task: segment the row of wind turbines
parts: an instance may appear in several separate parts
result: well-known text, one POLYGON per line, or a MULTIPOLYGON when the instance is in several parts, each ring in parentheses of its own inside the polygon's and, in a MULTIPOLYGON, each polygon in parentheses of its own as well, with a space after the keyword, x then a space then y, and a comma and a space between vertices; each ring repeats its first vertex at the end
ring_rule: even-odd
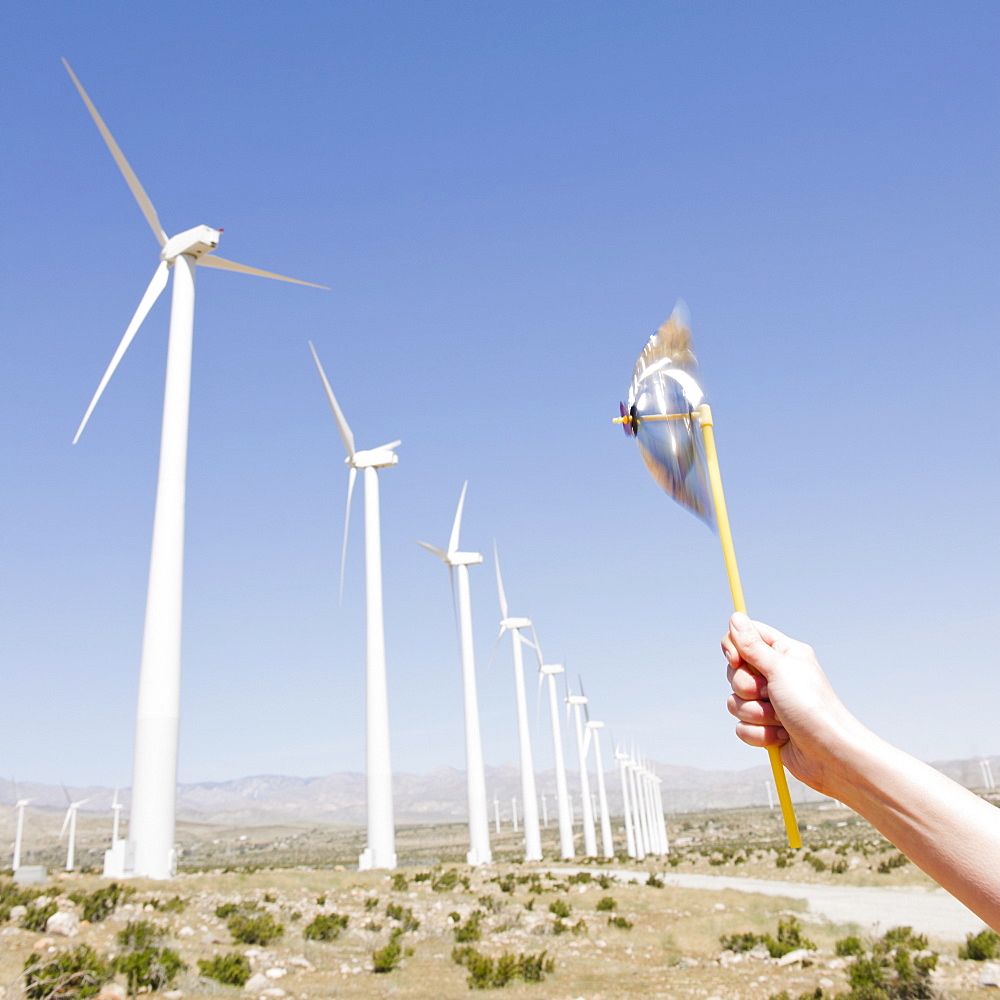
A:
MULTIPOLYGON (((214 256, 222 231, 202 225, 168 237, 151 201, 96 108, 68 63, 62 61, 157 241, 160 250, 154 273, 73 438, 76 444, 122 358, 172 273, 173 281, 160 453, 138 693, 128 839, 114 838, 104 866, 107 875, 169 878, 175 873, 175 809, 178 747, 186 470, 196 268, 200 266, 325 288, 214 256)), ((378 470, 396 465, 398 441, 359 451, 313 346, 309 345, 346 451, 349 472, 344 544, 346 550, 352 495, 359 469, 364 476, 367 629, 366 634, 366 752, 367 844, 358 862, 361 868, 392 869, 396 864, 382 594, 378 470)), ((545 663, 530 619, 509 616, 498 563, 496 571, 502 616, 498 641, 508 631, 512 636, 520 755, 526 860, 541 860, 542 854, 523 672, 522 645, 536 650, 540 683, 548 686, 557 780, 557 802, 561 857, 574 858, 572 814, 566 779, 556 681, 562 665, 545 663)), ((482 554, 460 551, 459 538, 466 491, 463 487, 446 549, 420 543, 448 566, 457 605, 464 693, 469 822, 468 863, 479 866, 492 860, 473 654, 469 567, 482 562, 482 554)), ((590 745, 594 747, 603 853, 613 855, 599 734, 603 724, 587 719, 587 698, 566 688, 567 707, 574 717, 582 794, 584 855, 598 856, 587 766, 590 745)), ((658 781, 637 759, 629 758, 621 773, 628 776, 626 827, 630 853, 664 852, 666 840, 658 781)), ((76 809, 66 816, 74 839, 76 809)))

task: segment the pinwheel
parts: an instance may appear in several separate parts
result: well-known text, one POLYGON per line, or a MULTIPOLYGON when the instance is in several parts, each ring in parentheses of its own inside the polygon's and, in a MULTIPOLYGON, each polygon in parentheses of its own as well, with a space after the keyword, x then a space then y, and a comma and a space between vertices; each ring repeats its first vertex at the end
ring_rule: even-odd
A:
MULTIPOLYGON (((649 340, 635 365, 627 402, 620 404, 620 416, 614 421, 622 424, 626 434, 634 438, 650 475, 667 494, 719 532, 734 608, 745 613, 746 609, 727 513, 716 451, 711 410, 707 403, 692 345, 689 320, 685 306, 679 303, 669 318, 649 340)), ((799 832, 778 747, 768 747, 768 752, 790 847, 801 848, 799 832)))

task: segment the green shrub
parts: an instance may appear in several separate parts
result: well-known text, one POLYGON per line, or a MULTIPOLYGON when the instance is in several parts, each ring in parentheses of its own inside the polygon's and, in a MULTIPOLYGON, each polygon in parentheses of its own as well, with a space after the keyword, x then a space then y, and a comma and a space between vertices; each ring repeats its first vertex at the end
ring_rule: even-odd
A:
POLYGON ((601 873, 594 879, 600 887, 605 890, 611 888, 613 881, 609 876, 604 873, 601 873))
POLYGON ((904 855, 897 852, 896 854, 879 864, 878 869, 878 873, 887 874, 893 870, 901 867, 907 864, 909 859, 904 855))
POLYGON ((175 896, 169 899, 163 900, 154 897, 148 901, 155 911, 167 913, 178 913, 183 911, 186 906, 186 900, 179 896, 175 896))
POLYGON ((431 887, 433 891, 440 892, 450 891, 456 888, 459 882, 459 874, 457 869, 452 868, 434 877, 431 882, 431 887))
POLYGON ((567 884, 586 884, 592 882, 592 876, 590 872, 586 871, 581 871, 567 877, 567 884))
POLYGON ((134 996, 141 990, 155 992, 171 986, 178 973, 187 967, 176 952, 168 948, 147 947, 141 950, 128 952, 115 958, 112 964, 115 971, 125 974, 129 993, 134 996))
POLYGON ((779 920, 777 940, 766 934, 763 942, 767 947, 772 958, 779 958, 793 951, 801 949, 815 949, 815 943, 801 936, 801 926, 797 918, 793 916, 785 920, 779 920))
POLYGON ((736 953, 745 953, 750 951, 759 944, 765 944, 765 936, 755 934, 751 932, 740 933, 740 934, 726 935, 720 936, 720 944, 723 949, 732 951, 736 953))
POLYGON ((321 895, 316 898, 316 905, 322 906, 326 904, 327 899, 326 895, 321 895))
POLYGON ((598 901, 595 907, 596 911, 601 912, 610 912, 615 910, 617 906, 616 901, 611 896, 605 896, 598 901))
POLYGON ((404 932, 412 932, 417 930, 420 925, 420 921, 413 916, 412 908, 390 903, 387 907, 386 912, 386 917, 396 920, 400 925, 400 929, 404 932))
POLYGON ((622 916, 614 916, 608 918, 608 925, 621 929, 628 930, 632 929, 633 923, 622 916))
POLYGON ((571 913, 572 907, 563 900, 557 899, 548 906, 549 912, 560 918, 564 919, 569 917, 571 913))
POLYGON ((663 888, 665 884, 662 879, 655 874, 651 873, 647 879, 646 886, 653 888, 663 888))
POLYGON ((392 875, 392 887, 394 891, 403 892, 408 889, 408 881, 406 875, 403 873, 397 872, 392 875))
POLYGON ((71 893, 69 899, 81 906, 81 918, 95 924, 102 921, 112 914, 117 907, 136 891, 131 888, 124 888, 113 882, 107 886, 96 890, 90 894, 79 892, 71 893))
POLYGON ((926 936, 913 934, 911 927, 892 928, 880 939, 873 944, 870 951, 857 956, 847 970, 851 992, 841 996, 843 1000, 929 1000, 935 995, 929 978, 937 964, 937 953, 924 953, 927 946, 926 936))
POLYGON ((480 940, 481 936, 480 922, 484 914, 482 911, 477 909, 471 913, 465 923, 459 925, 454 928, 454 934, 456 942, 463 943, 480 940))
POLYGON ((285 928, 268 913, 236 913, 227 920, 227 928, 235 941, 243 944, 254 945, 265 945, 282 936, 285 928))
POLYGON ((554 961, 546 958, 546 952, 515 955, 505 952, 496 959, 484 955, 472 947, 453 949, 452 958, 455 963, 466 967, 469 973, 468 982, 470 989, 483 989, 502 988, 518 977, 525 982, 540 982, 555 969, 554 961))
POLYGON ((147 920, 128 921, 125 928, 116 935, 116 939, 119 946, 126 951, 140 951, 154 946, 166 933, 165 929, 147 920))
POLYGON ((243 987, 251 975, 251 967, 248 959, 241 954, 234 952, 221 956, 214 956, 210 959, 197 961, 200 975, 226 985, 238 987, 243 987))
POLYGON ((328 942, 335 939, 340 935, 341 931, 346 929, 348 922, 348 916, 333 913, 317 915, 303 930, 303 937, 308 940, 328 942))
MULTIPOLYGON (((248 909, 244 906, 231 903, 219 905, 215 910, 215 916, 220 919, 227 919, 242 910, 248 909)), ((250 910, 257 908, 251 904, 249 907, 250 910)))
POLYGON ((88 945, 80 945, 71 950, 60 951, 52 955, 29 955, 23 966, 24 994, 29 1000, 83 1000, 99 993, 102 986, 112 978, 113 972, 111 966, 88 945))
POLYGON ((385 947, 372 952, 373 971, 377 973, 386 973, 395 969, 400 963, 402 956, 402 947, 400 943, 402 932, 397 930, 393 932, 389 942, 385 947))
POLYGON ((377 908, 379 904, 379 898, 376 896, 371 896, 364 899, 364 904, 366 911, 371 911, 377 908))
POLYGON ((53 900, 39 906, 34 903, 28 905, 25 915, 20 919, 20 926, 24 929, 38 933, 44 932, 48 919, 57 912, 58 904, 53 900))
POLYGON ((273 903, 277 902, 277 898, 275 894, 270 892, 265 892, 263 896, 263 902, 268 903, 273 903))
POLYGON ((983 961, 995 958, 1000 954, 1000 936, 994 930, 986 929, 976 934, 968 934, 965 945, 959 947, 959 957, 968 960, 983 961))
POLYGON ((856 936, 849 936, 839 940, 835 944, 835 954, 842 957, 859 956, 864 954, 864 947, 860 939, 856 936))

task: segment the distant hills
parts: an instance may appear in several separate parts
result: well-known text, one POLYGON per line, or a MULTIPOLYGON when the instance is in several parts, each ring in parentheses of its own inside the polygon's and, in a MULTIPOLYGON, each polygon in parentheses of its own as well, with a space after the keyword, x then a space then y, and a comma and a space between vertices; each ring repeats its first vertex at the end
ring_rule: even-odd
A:
MULTIPOLYGON (((365 823, 365 786, 363 773, 348 772, 310 778, 261 775, 225 781, 179 785, 178 792, 178 818, 195 822, 255 825, 276 822, 359 824, 365 823)), ((662 789, 665 808, 670 813, 766 805, 771 773, 767 764, 738 771, 715 771, 649 762, 649 766, 663 781, 662 789)), ((466 817, 466 781, 464 771, 443 766, 424 775, 398 774, 394 775, 394 799, 397 823, 460 821, 466 817)), ((507 764, 485 770, 492 819, 492 797, 498 796, 502 817, 510 817, 512 796, 520 799, 519 768, 507 764)), ((17 785, 20 796, 32 800, 32 808, 64 810, 67 802, 62 786, 27 782, 17 785)), ((968 788, 983 791, 983 778, 979 758, 935 763, 931 765, 968 788)), ((72 801, 89 800, 80 813, 109 813, 114 792, 112 788, 94 787, 67 789, 72 801)), ((537 775, 538 793, 545 796, 550 817, 555 817, 555 775, 551 770, 537 775)), ((621 813, 621 784, 616 770, 607 772, 605 778, 612 813, 621 813)), ((822 797, 790 777, 789 782, 794 802, 821 801, 822 797)), ((13 783, 0 779, 0 805, 12 806, 16 798, 13 783)), ((573 772, 567 775, 572 795, 579 796, 578 776, 573 772)), ((987 758, 996 779, 1000 782, 1000 757, 987 758)), ((120 801, 129 803, 128 790, 123 790, 120 801)))

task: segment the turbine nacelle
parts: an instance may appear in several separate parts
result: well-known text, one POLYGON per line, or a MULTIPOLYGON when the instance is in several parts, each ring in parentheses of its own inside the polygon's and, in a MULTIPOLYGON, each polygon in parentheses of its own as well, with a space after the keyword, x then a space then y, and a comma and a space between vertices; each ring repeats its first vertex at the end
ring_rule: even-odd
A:
POLYGON ((546 675, 555 675, 563 673, 565 669, 563 665, 559 664, 542 664, 539 668, 540 673, 546 675))
POLYGON ((593 730, 604 728, 605 724, 600 721, 588 721, 586 724, 587 728, 593 730))
POLYGON ((160 259, 171 264, 178 256, 183 254, 199 258, 217 247, 221 231, 205 225, 201 225, 180 233, 168 239, 161 249, 160 259))
POLYGON ((500 622, 501 629, 506 630, 514 630, 531 627, 532 623, 529 618, 521 617, 505 617, 500 622))
POLYGON ((345 459, 345 464, 354 469, 377 468, 391 467, 398 464, 398 456, 390 449, 402 443, 397 440, 391 444, 375 449, 357 451, 345 459))
POLYGON ((585 696, 579 695, 568 695, 566 698, 567 703, 574 706, 578 705, 582 706, 588 704, 588 700, 585 696))

